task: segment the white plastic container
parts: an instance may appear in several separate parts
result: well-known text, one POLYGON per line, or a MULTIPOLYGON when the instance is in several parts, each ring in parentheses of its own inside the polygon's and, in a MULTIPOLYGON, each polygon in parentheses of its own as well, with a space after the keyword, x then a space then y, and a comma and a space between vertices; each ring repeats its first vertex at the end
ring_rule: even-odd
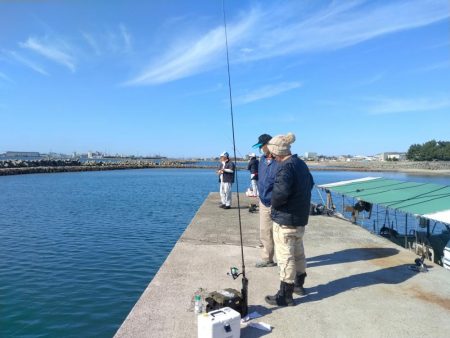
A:
POLYGON ((240 338, 240 322, 241 318, 240 313, 228 307, 227 307, 207 313, 203 313, 198 316, 198 338, 240 338))

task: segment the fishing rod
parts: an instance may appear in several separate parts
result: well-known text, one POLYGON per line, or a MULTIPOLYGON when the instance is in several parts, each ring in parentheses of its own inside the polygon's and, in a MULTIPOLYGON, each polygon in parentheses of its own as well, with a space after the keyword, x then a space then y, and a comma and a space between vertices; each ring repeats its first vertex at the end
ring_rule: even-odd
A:
POLYGON ((238 276, 242 275, 242 286, 241 293, 243 302, 241 315, 243 316, 247 315, 248 311, 248 279, 246 278, 244 256, 243 243, 242 228, 240 206, 239 189, 238 176, 236 172, 237 165, 236 148, 235 136, 234 121, 233 104, 232 100, 231 79, 230 71, 229 52, 228 44, 227 27, 226 21, 225 0, 222 0, 223 17, 224 25, 225 39, 226 51, 227 67, 228 81, 229 95, 230 107, 231 123, 232 131, 233 151, 235 167, 236 190, 237 194, 238 214, 239 227, 240 235, 241 257, 242 263, 242 272, 239 274, 236 268, 231 268, 231 275, 235 280, 238 276))

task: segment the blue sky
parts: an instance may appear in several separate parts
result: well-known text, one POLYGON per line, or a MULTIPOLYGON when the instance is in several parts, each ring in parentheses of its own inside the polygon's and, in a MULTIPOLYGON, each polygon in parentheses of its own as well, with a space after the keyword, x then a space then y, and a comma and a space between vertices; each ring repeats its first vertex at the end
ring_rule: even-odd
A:
MULTIPOLYGON (((232 151, 232 139, 223 17, 221 0, 188 1, 184 0, 160 1, 4 1, 0 2, 0 153, 10 150, 68 153, 94 151, 143 155, 161 154, 172 157, 215 156, 225 150, 232 151)), ((295 153, 313 151, 327 155, 370 155, 385 151, 406 151, 411 144, 424 142, 433 139, 450 141, 450 55, 449 4, 448 0, 366 1, 226 1, 227 22, 237 156, 249 153, 259 134, 295 133, 297 139, 292 148, 295 153)))

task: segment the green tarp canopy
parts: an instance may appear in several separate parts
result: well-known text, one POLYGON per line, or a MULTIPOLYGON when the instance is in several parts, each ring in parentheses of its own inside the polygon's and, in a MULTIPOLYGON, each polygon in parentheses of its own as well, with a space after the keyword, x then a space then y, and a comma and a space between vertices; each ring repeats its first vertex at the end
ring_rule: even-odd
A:
POLYGON ((368 177, 360 179, 352 180, 320 185, 319 188, 327 189, 332 192, 351 197, 374 204, 380 205, 384 207, 400 211, 443 223, 450 224, 450 186, 427 183, 410 182, 388 179, 377 177, 368 177))

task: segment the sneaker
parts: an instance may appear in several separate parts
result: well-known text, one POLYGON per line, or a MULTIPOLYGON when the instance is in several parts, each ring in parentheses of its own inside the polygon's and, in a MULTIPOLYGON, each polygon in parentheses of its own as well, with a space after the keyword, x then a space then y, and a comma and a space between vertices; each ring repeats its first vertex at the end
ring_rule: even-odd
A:
POLYGON ((231 209, 231 206, 225 206, 222 208, 227 209, 231 209))
POLYGON ((256 204, 251 204, 249 207, 249 211, 250 213, 254 213, 257 211, 257 207, 256 204))
POLYGON ((220 203, 219 208, 225 208, 225 204, 221 204, 220 203))
POLYGON ((260 261, 262 262, 257 262, 255 266, 257 268, 269 267, 273 267, 277 265, 278 264, 272 261, 260 261))

